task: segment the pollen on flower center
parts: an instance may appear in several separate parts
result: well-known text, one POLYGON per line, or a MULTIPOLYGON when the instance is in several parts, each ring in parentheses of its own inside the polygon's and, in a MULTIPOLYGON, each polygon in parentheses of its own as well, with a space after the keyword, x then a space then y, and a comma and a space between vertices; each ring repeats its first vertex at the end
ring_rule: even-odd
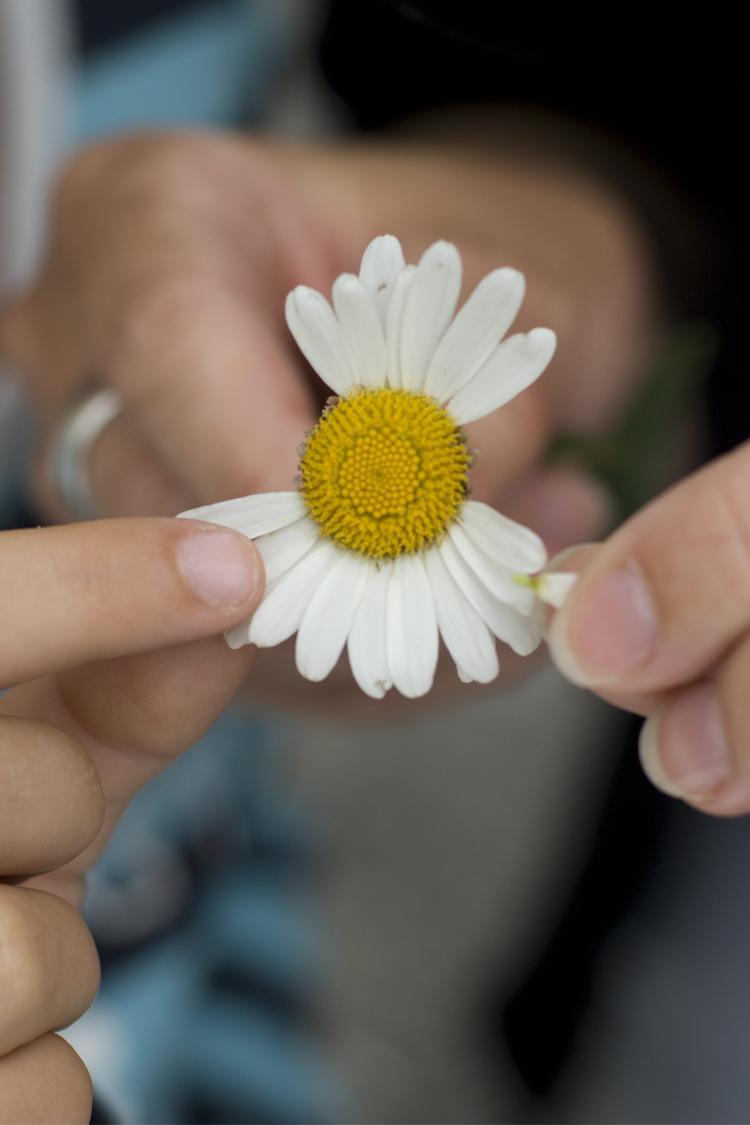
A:
POLYGON ((311 515, 324 534, 345 548, 373 558, 389 558, 419 550, 439 537, 458 510, 466 494, 470 459, 463 434, 447 412, 428 396, 389 388, 362 390, 336 404, 324 414, 307 441, 300 464, 301 490, 311 515))

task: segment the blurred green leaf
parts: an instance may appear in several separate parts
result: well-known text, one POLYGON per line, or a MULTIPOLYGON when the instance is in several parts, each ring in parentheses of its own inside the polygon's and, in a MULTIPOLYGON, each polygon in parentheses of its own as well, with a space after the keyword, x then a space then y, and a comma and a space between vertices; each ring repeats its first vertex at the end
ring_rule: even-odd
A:
POLYGON ((620 508, 619 516, 625 517, 641 506, 669 481, 679 427, 700 395, 717 352, 718 334, 714 326, 702 320, 682 324, 670 336, 620 418, 605 435, 581 435, 569 432, 558 435, 550 448, 549 461, 573 461, 584 466, 608 487, 620 508))

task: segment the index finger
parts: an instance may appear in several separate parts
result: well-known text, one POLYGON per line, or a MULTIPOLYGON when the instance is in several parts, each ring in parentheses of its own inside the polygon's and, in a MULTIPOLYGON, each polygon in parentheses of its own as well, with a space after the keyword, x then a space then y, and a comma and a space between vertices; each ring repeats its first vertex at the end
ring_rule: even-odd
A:
POLYGON ((6 686, 91 660, 138 652, 218 634, 253 611, 262 593, 262 563, 253 544, 237 533, 200 523, 162 519, 130 519, 6 532, 0 535, 0 615, 4 626, 0 638, 0 686, 6 686))

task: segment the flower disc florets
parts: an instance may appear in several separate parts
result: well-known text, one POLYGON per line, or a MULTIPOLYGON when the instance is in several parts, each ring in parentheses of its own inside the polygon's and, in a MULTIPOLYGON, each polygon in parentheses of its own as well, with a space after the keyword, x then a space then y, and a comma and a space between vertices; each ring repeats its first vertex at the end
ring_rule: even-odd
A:
POLYGON ((455 245, 440 240, 427 249, 416 264, 406 264, 399 240, 388 234, 373 240, 364 252, 358 275, 344 273, 332 283, 332 302, 303 284, 294 288, 285 303, 286 321, 305 359, 334 396, 301 452, 300 479, 295 490, 256 494, 190 510, 183 515, 235 529, 255 541, 267 579, 263 598, 252 614, 226 631, 229 646, 275 647, 296 634, 295 657, 300 674, 315 682, 327 677, 346 648, 355 682, 372 698, 381 699, 392 687, 410 699, 424 695, 433 684, 441 638, 463 682, 489 683, 499 672, 496 638, 522 656, 535 650, 544 629, 543 601, 560 606, 573 576, 547 572, 545 543, 531 530, 468 495, 469 454, 462 429, 509 402, 539 377, 555 351, 555 333, 542 327, 506 336, 524 295, 524 277, 512 268, 497 268, 482 279, 457 311, 462 284, 461 258, 455 245))
POLYGON ((310 513, 325 535, 341 546, 374 559, 384 559, 418 551, 439 538, 458 511, 467 493, 470 458, 463 433, 447 412, 428 396, 385 387, 372 390, 364 389, 330 407, 309 437, 300 464, 301 490, 310 513))

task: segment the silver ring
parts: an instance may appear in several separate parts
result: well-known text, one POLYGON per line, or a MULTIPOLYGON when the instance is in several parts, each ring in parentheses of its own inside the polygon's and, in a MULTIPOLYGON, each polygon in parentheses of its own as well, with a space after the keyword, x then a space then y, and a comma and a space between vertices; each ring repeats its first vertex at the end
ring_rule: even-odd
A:
POLYGON ((89 471, 89 461, 91 449, 95 441, 106 428, 122 411, 122 400, 119 394, 110 388, 98 388, 90 392, 76 403, 62 419, 51 446, 49 462, 50 475, 63 503, 74 520, 92 520, 99 514, 92 494, 89 471))

